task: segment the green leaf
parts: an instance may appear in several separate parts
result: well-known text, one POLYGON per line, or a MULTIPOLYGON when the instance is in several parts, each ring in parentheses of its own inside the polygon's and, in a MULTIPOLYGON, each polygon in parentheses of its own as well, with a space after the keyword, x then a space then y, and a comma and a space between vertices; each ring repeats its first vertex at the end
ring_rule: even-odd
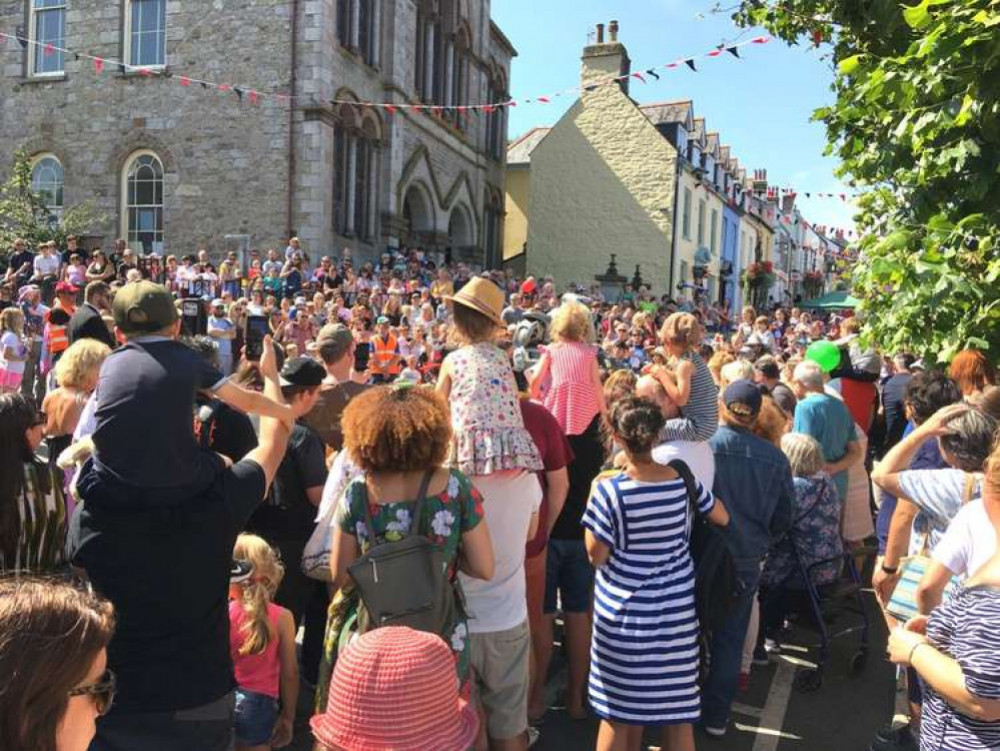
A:
POLYGON ((924 0, 916 6, 904 8, 903 13, 904 19, 911 28, 920 28, 929 22, 929 12, 927 0, 924 0))
POLYGON ((863 56, 859 54, 856 54, 842 60, 838 65, 839 72, 843 75, 849 75, 855 71, 859 65, 863 56))
POLYGON ((955 125, 960 126, 960 127, 965 125, 973 118, 973 108, 977 101, 967 93, 964 98, 960 109, 954 120, 955 125))

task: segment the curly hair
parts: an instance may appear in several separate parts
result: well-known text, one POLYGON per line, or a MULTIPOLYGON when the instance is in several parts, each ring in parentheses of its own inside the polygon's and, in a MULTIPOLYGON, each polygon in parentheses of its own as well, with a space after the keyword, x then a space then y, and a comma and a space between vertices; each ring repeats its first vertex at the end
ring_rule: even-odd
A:
POLYGON ((941 408, 961 401, 962 395, 957 384, 945 374, 939 371, 928 371, 915 374, 907 384, 904 396, 904 403, 910 408, 913 421, 918 425, 922 424, 941 408))
POLYGON ((660 330, 660 337, 664 344, 671 343, 684 346, 689 349, 695 347, 702 341, 702 330, 697 318, 690 313, 678 312, 668 316, 660 330))
POLYGON ((86 387, 91 385, 105 359, 111 352, 110 348, 102 342, 89 338, 79 340, 70 345, 56 364, 55 369, 56 379, 61 387, 80 388, 86 387))
POLYGON ((993 366, 981 351, 974 349, 967 349, 958 353, 952 361, 949 370, 949 375, 958 385, 964 396, 981 390, 995 382, 995 370, 993 366))
POLYGON ((566 302, 559 306, 553 314, 550 330, 550 336, 553 341, 590 343, 594 341, 595 337, 593 318, 589 309, 579 302, 566 302))
POLYGON ((452 435, 449 411, 445 399, 430 388, 420 387, 383 386, 369 389, 351 400, 342 417, 344 445, 355 464, 365 471, 406 471, 425 470, 442 465, 447 457, 452 435))
POLYGON ((633 396, 620 399, 610 410, 610 421, 615 435, 631 454, 640 454, 650 451, 657 440, 665 420, 658 406, 649 400, 633 396))

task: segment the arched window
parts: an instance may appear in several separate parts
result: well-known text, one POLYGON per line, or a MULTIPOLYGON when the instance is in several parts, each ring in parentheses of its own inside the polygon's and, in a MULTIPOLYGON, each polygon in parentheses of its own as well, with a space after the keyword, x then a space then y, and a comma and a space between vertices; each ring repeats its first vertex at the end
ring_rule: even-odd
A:
POLYGON ((426 102, 435 103, 442 103, 445 93, 443 82, 444 74, 444 42, 438 5, 432 0, 422 0, 418 6, 416 28, 415 90, 419 98, 426 102))
POLYGON ((43 154, 36 158, 32 166, 31 183, 33 192, 40 196, 49 212, 57 221, 61 218, 64 202, 63 196, 64 184, 64 170, 59 160, 51 154, 43 154))
POLYGON ((371 241, 376 236, 378 168, 379 149, 381 141, 379 124, 371 117, 362 118, 356 108, 347 104, 339 106, 333 132, 333 205, 332 218, 334 231, 343 236, 352 236, 364 241, 371 241))
POLYGON ((506 141, 506 127, 507 107, 500 106, 509 100, 503 71, 493 67, 488 73, 487 100, 491 105, 496 105, 491 113, 486 114, 486 138, 485 149, 487 154, 498 161, 502 161, 505 155, 506 141))
POLYGON ((142 253, 156 252, 161 253, 163 249, 163 167, 161 161, 152 151, 140 151, 130 156, 126 163, 123 175, 123 234, 130 247, 142 253))
POLYGON ((341 46, 359 55, 365 63, 374 66, 378 66, 381 0, 336 0, 336 36, 341 46))

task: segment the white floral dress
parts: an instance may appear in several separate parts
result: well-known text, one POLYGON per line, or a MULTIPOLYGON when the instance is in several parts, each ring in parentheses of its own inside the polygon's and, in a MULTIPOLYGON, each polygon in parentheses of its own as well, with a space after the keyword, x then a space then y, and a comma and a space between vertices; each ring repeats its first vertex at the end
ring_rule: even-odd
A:
MULTIPOLYGON (((455 581, 458 570, 458 556, 463 534, 479 525, 484 516, 481 496, 466 476, 457 470, 451 470, 448 485, 441 493, 427 496, 424 504, 423 515, 416 528, 442 549, 448 580, 455 581)), ((345 490, 338 510, 336 523, 341 530, 354 534, 364 555, 371 547, 365 523, 364 504, 368 499, 363 476, 352 481, 345 490)), ((397 541, 404 538, 411 526, 415 500, 370 505, 375 534, 382 541, 397 541)), ((453 625, 447 639, 455 655, 458 675, 464 687, 468 676, 468 634, 465 618, 459 618, 453 625)))

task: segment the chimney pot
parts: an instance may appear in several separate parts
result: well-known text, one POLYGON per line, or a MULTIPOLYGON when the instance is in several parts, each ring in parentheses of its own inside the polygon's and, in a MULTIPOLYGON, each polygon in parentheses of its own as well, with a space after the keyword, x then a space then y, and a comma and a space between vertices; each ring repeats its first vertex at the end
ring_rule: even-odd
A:
POLYGON ((609 32, 610 42, 614 43, 618 41, 618 37, 619 25, 617 20, 611 20, 609 26, 609 32))
POLYGON ((604 37, 605 25, 602 23, 598 23, 596 27, 597 32, 596 39, 596 44, 604 44, 604 37))

